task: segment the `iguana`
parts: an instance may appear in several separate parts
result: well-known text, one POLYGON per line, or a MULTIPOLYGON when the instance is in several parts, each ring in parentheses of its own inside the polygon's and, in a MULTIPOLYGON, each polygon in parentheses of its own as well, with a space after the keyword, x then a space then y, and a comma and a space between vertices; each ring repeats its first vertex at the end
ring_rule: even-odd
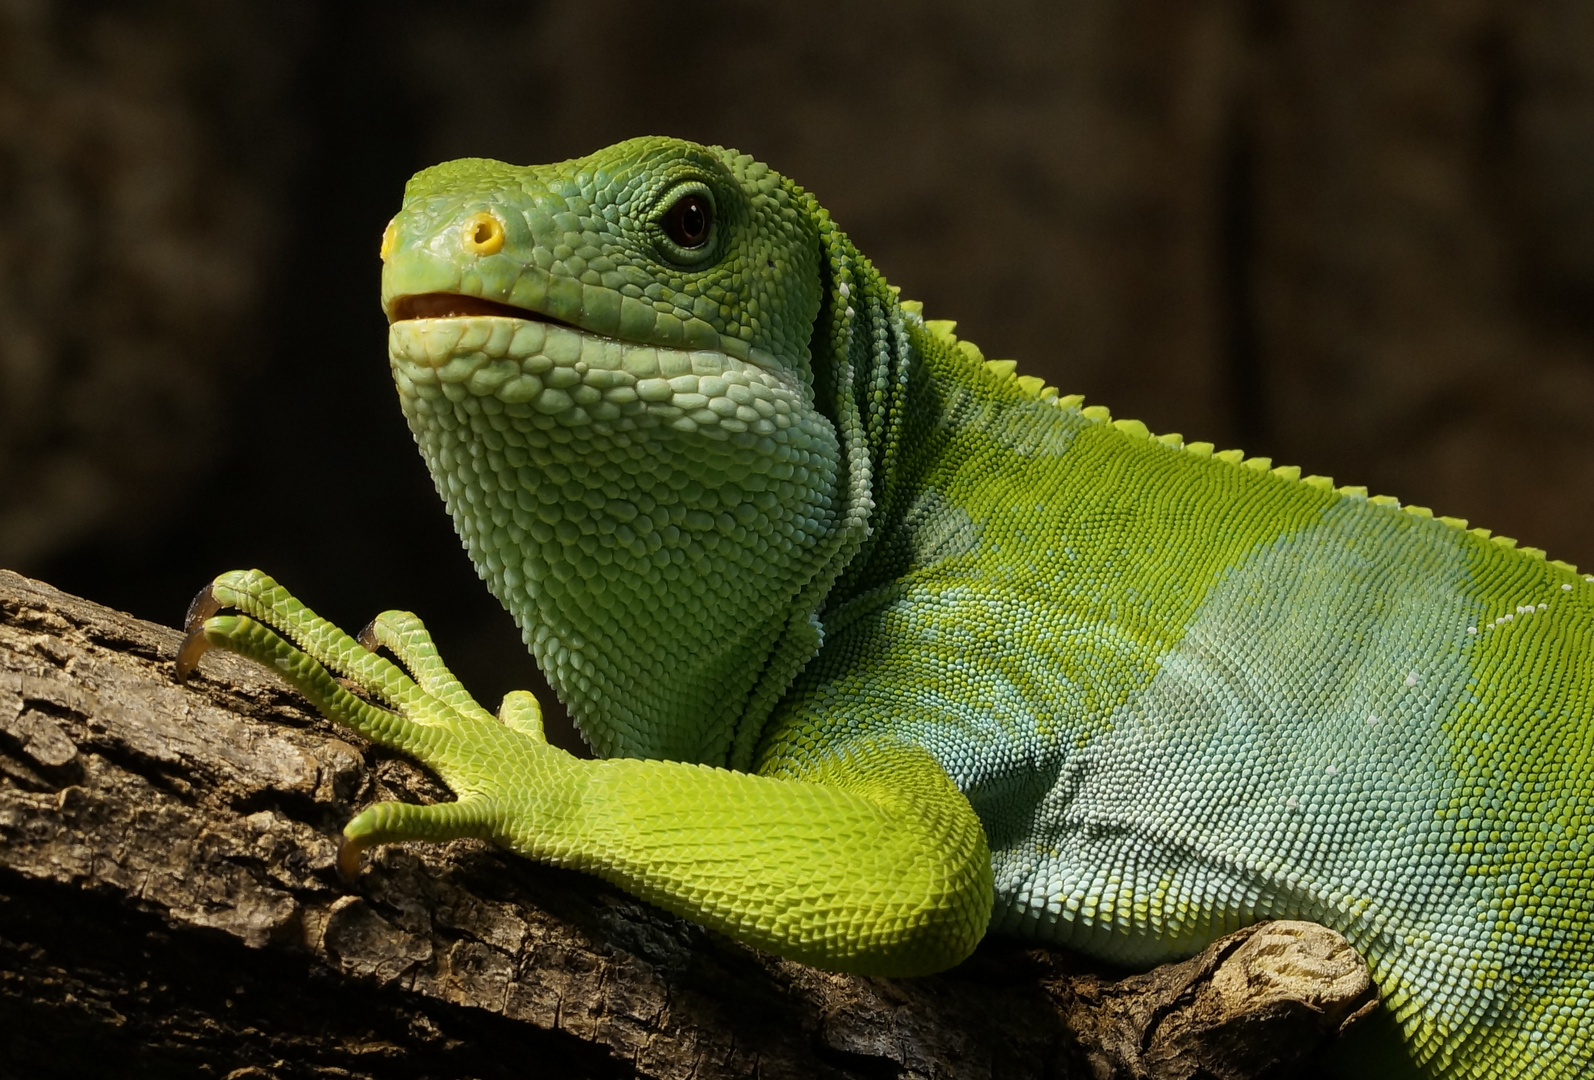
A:
POLYGON ((736 939, 822 968, 889 976, 934 972, 960 962, 987 931, 1023 934, 1139 965, 1182 955, 1261 917, 1309 918, 1340 930, 1366 958, 1417 1059, 1436 1077, 1582 1076, 1594 1063, 1593 724, 1594 578, 1465 522, 1111 416, 981 353, 890 287, 805 190, 743 153, 646 137, 560 164, 527 168, 468 158, 419 172, 381 242, 391 368, 405 416, 469 553, 600 759, 584 761, 545 743, 536 699, 511 693, 496 718, 468 697, 413 614, 382 613, 358 640, 332 628, 259 571, 224 573, 196 601, 180 672, 215 645, 275 667, 326 715, 433 767, 458 796, 445 805, 374 804, 347 824, 342 863, 379 842, 483 836, 533 859, 581 869, 736 939))

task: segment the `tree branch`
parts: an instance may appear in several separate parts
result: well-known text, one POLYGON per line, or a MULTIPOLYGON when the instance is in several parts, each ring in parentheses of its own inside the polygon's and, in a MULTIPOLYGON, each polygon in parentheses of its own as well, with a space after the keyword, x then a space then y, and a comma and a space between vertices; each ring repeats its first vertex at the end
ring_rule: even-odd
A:
POLYGON ((186 687, 174 684, 171 663, 181 636, 0 570, 0 1062, 29 1076, 102 1074, 110 1052, 119 1072, 248 1077, 328 1076, 815 1077, 1250 1077, 1304 1054, 1374 1001, 1363 965, 1337 936, 1308 924, 1269 924, 1226 938, 1193 960, 1122 980, 1084 972, 1064 954, 993 940, 959 969, 929 979, 883 980, 826 974, 745 948, 580 875, 535 865, 478 842, 380 847, 352 889, 333 870, 339 830, 357 807, 379 797, 434 801, 449 795, 432 775, 325 722, 262 669, 214 651, 186 687))

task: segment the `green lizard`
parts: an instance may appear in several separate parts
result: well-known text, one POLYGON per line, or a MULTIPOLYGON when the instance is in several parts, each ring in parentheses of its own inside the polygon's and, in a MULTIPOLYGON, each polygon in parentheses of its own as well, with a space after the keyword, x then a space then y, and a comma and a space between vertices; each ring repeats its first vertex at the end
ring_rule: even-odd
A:
POLYGON ((1363 952, 1417 1059, 1438 1077, 1582 1076, 1594 1060, 1590 679, 1594 578, 1458 520, 1120 419, 990 359, 892 289, 804 190, 741 153, 653 137, 545 168, 463 159, 418 173, 382 242, 391 367, 405 415, 475 566, 503 604, 601 760, 580 760, 545 743, 536 700, 512 693, 494 719, 450 676, 414 615, 385 612, 358 642, 325 623, 259 571, 224 573, 197 600, 179 671, 216 645, 273 665, 330 717, 426 763, 452 786, 457 803, 372 805, 345 828, 344 867, 375 843, 487 837, 529 857, 584 870, 739 940, 824 968, 892 976, 932 972, 961 961, 988 930, 1029 935, 1137 965, 1176 957, 1259 917, 1310 918, 1340 930, 1363 952), (387 709, 348 692, 332 674, 345 674, 387 709))

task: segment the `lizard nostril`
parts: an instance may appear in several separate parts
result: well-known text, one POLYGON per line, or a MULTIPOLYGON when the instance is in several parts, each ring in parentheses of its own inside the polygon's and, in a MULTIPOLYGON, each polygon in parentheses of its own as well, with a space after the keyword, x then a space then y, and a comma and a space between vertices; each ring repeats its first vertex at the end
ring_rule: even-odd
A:
POLYGON ((504 242, 504 232, 502 224, 491 214, 484 212, 479 212, 466 219, 463 226, 463 247, 469 252, 480 255, 492 255, 502 249, 504 242))

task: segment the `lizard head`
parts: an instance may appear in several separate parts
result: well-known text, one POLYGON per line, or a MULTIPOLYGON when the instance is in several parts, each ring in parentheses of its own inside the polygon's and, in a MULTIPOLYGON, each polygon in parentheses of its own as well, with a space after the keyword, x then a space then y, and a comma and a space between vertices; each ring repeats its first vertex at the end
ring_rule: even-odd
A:
POLYGON ((461 159, 423 170, 407 184, 403 208, 384 236, 383 306, 391 321, 452 315, 531 316, 630 344, 716 351, 759 366, 808 374, 810 339, 820 303, 819 242, 806 198, 784 179, 746 156, 672 139, 641 137, 587 157, 545 167, 521 168, 486 159, 461 159))
POLYGON ((847 422, 817 404, 812 349, 831 338, 814 330, 837 305, 826 256, 840 235, 802 190, 745 155, 671 139, 643 137, 561 164, 524 168, 478 158, 450 162, 417 173, 383 239, 382 303, 390 321, 389 356, 405 416, 478 572, 515 617, 532 651, 597 753, 714 762, 746 758, 763 713, 817 643, 811 615, 862 531, 868 496, 867 467, 849 463, 847 422))

